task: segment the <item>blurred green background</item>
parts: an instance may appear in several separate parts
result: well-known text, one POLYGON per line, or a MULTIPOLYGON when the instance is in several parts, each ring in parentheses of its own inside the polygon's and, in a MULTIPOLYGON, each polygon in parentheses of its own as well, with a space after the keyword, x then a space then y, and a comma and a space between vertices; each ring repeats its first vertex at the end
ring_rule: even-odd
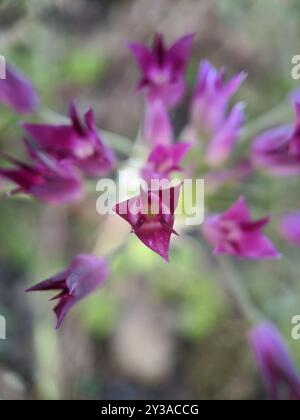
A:
MULTIPOLYGON (((246 399, 266 397, 256 365, 248 348, 246 322, 207 246, 201 243, 196 232, 173 241, 170 266, 146 249, 133 237, 127 237, 115 219, 100 217, 96 211, 96 182, 89 181, 87 198, 80 204, 64 208, 48 207, 32 200, 0 198, 0 314, 7 318, 7 341, 0 341, 0 399, 140 399, 246 399), (54 331, 54 317, 46 295, 25 295, 25 287, 60 271, 77 252, 104 253, 109 246, 115 249, 111 277, 106 286, 74 309, 59 332, 54 331)), ((197 32, 187 76, 192 88, 200 59, 207 58, 217 66, 226 66, 230 74, 245 68, 249 77, 236 98, 247 102, 248 127, 264 113, 272 111, 274 123, 289 121, 294 114, 287 100, 285 107, 278 107, 298 84, 291 77, 291 57, 300 53, 300 3, 296 0, 225 0, 221 1, 163 0, 0 0, 0 53, 30 76, 39 90, 42 106, 37 117, 51 119, 52 111, 66 114, 70 100, 76 97, 82 109, 89 105, 94 107, 99 127, 130 139, 135 139, 143 117, 142 98, 134 93, 139 73, 123 42, 129 39, 148 43, 156 30, 163 31, 169 43, 186 32, 197 32)), ((292 316, 300 313, 299 250, 283 245, 276 233, 276 221, 284 209, 299 208, 299 179, 274 180, 257 173, 248 183, 223 190, 207 200, 212 210, 224 210, 241 192, 246 196, 255 215, 274 214, 274 223, 268 231, 285 257, 279 262, 240 262, 234 266, 235 274, 259 309, 268 318, 277 323, 289 340, 292 316)), ((22 157, 20 118, 0 105, 0 151, 22 157)), ((188 104, 187 98, 175 113, 174 122, 179 133, 187 116, 188 104)), ((292 348, 300 366, 300 342, 290 342, 292 348)), ((237 154, 247 155, 249 137, 238 147, 237 154)))

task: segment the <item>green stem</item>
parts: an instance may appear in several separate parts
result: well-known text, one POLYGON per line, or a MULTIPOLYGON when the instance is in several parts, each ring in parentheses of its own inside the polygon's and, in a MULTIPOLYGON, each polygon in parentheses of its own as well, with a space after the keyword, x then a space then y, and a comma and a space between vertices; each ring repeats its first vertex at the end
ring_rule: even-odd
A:
POLYGON ((229 257, 224 256, 220 256, 217 261, 220 268, 221 268, 222 278, 224 282, 226 287, 230 293, 236 300, 241 310, 247 319, 252 323, 256 323, 260 321, 264 318, 260 312, 254 305, 249 296, 247 291, 240 280, 239 276, 229 257))
POLYGON ((100 132, 109 145, 116 151, 124 154, 128 157, 130 155, 133 148, 133 142, 129 139, 114 133, 103 130, 100 130, 100 132))
POLYGON ((261 132, 275 125, 282 124, 286 120, 288 120, 291 116, 291 111, 285 100, 276 107, 262 115, 258 117, 246 125, 243 132, 242 136, 242 140, 250 139, 261 132))

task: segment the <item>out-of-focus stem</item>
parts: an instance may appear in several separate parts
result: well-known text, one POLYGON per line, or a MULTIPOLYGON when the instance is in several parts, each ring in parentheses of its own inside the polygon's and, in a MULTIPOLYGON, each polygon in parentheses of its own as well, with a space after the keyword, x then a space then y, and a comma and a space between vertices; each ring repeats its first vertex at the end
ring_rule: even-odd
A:
POLYGON ((254 136, 267 129, 272 127, 272 126, 281 124, 288 120, 291 116, 291 109, 285 101, 284 101, 270 111, 269 111, 245 125, 242 136, 242 141, 251 140, 254 136))
POLYGON ((103 136, 103 137, 107 142, 111 148, 118 152, 122 153, 127 156, 130 156, 131 153, 133 148, 133 142, 129 139, 127 138, 114 133, 103 130, 100 130, 100 132, 103 136))
POLYGON ((221 276, 224 283, 229 292, 232 296, 237 302, 241 310, 247 319, 252 323, 256 323, 260 321, 264 318, 263 316, 255 306, 251 300, 239 277, 239 276, 229 257, 223 256, 219 256, 217 260, 219 266, 221 270, 221 276))
MULTIPOLYGON (((241 280, 239 274, 236 269, 230 257, 225 255, 220 255, 215 258, 216 266, 219 270, 219 277, 227 291, 236 302, 240 310, 246 319, 251 323, 257 323, 266 317, 258 310, 251 300, 248 293, 241 280)), ((199 249, 200 252, 204 252, 203 243, 196 239, 189 237, 189 241, 193 243, 195 247, 199 249)))

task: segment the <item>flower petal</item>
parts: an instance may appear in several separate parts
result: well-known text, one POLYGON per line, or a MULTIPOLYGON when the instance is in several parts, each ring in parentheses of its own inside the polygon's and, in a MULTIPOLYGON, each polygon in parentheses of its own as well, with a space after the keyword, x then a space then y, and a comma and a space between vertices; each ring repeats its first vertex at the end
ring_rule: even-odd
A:
POLYGON ((10 65, 6 65, 6 79, 0 80, 0 101, 4 103, 16 112, 23 114, 31 113, 37 109, 39 101, 36 91, 31 83, 21 72, 10 65))
POLYGON ((224 123, 221 129, 209 143, 207 149, 205 158, 207 163, 211 165, 219 165, 225 162, 229 157, 238 139, 244 120, 244 107, 245 107, 243 103, 237 103, 234 107, 224 123))
POLYGON ((279 229, 279 231, 281 235, 285 240, 293 245, 300 246, 300 211, 294 211, 283 216, 280 222, 279 229))
POLYGON ((281 399, 280 391, 284 385, 285 388, 288 392, 287 397, 293 399, 300 400, 300 378, 296 370, 295 365, 291 357, 287 346, 279 332, 275 326, 268 322, 263 322, 252 329, 249 336, 250 338, 250 343, 259 366, 268 392, 270 397, 275 400, 281 399))

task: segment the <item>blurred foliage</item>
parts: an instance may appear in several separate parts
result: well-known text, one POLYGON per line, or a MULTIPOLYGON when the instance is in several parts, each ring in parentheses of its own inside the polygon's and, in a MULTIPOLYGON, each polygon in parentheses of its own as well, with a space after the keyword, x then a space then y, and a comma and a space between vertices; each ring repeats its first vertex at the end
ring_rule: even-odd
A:
POLYGON ((119 309, 119 303, 117 298, 112 294, 105 290, 95 293, 82 304, 81 312, 83 323, 91 334, 98 338, 104 337, 111 334, 117 322, 119 314, 118 307, 119 309))
POLYGON ((94 53, 82 52, 78 52, 74 49, 70 56, 65 58, 65 63, 62 65, 65 78, 71 83, 79 85, 84 85, 90 83, 94 83, 102 79, 105 74, 107 70, 108 62, 103 57, 101 62, 101 55, 95 57, 94 53))
MULTIPOLYGON (((141 104, 133 92, 137 77, 128 52, 122 50, 124 39, 148 39, 154 30, 161 27, 172 34, 201 29, 190 25, 191 16, 178 15, 176 7, 160 5, 162 11, 158 18, 149 13, 149 3, 139 0, 122 2, 73 1, 53 2, 43 0, 0 0, 1 53, 30 76, 38 88, 42 99, 42 111, 33 118, 38 120, 51 111, 65 114, 70 100, 76 96, 84 106, 93 104, 100 125, 110 131, 119 126, 124 130, 119 137, 109 138, 124 155, 129 145, 125 133, 138 131, 141 115, 141 104), (166 25, 172 8, 171 25, 166 25)), ((132 236, 115 240, 120 231, 117 225, 109 227, 108 239, 115 248, 111 277, 107 286, 80 304, 70 316, 77 320, 94 346, 97 361, 101 360, 99 343, 108 345, 122 319, 124 303, 131 289, 143 282, 147 284, 147 292, 153 300, 170 309, 176 321, 176 337, 178 342, 188 342, 191 360, 210 360, 211 366, 215 362, 208 348, 206 354, 200 352, 215 336, 217 343, 225 321, 240 318, 234 310, 230 311, 218 281, 219 271, 194 235, 179 238, 171 253, 171 265, 166 264, 156 255, 144 247, 132 236)), ((187 76, 190 88, 195 80, 199 59, 204 56, 219 66, 225 65, 230 75, 244 67, 248 72, 248 80, 234 99, 246 101, 248 123, 234 159, 246 155, 255 131, 252 124, 266 113, 273 112, 274 124, 289 121, 293 116, 287 96, 298 84, 290 78, 291 57, 299 52, 299 31, 300 1, 224 0, 210 3, 213 13, 203 19, 203 26, 208 20, 209 32, 203 40, 197 39, 187 76), (282 102, 284 111, 274 112, 282 102)), ((92 249, 105 225, 94 209, 94 195, 90 194, 86 205, 60 211, 53 207, 48 212, 43 205, 24 198, 0 198, 0 263, 25 273, 17 289, 23 292, 26 286, 57 271, 68 262, 73 253, 92 249)), ((236 269, 242 282, 259 309, 280 326, 289 340, 291 316, 299 311, 300 283, 298 279, 300 270, 298 252, 282 243, 276 232, 276 222, 284 210, 299 207, 299 179, 273 179, 259 172, 243 184, 229 185, 214 195, 207 197, 207 211, 222 211, 241 193, 248 198, 254 217, 271 212, 274 216, 274 223, 269 232, 285 256, 280 262, 236 263, 236 269)), ((40 398, 60 398, 62 394, 59 337, 53 329, 54 318, 46 298, 24 297, 33 309, 34 327, 34 384, 27 393, 40 398)), ((69 385, 69 395, 97 397, 105 384, 111 380, 109 367, 96 365, 93 374, 78 374, 69 385)), ((0 104, 0 150, 20 157, 24 153, 20 141, 21 132, 17 117, 0 104)), ((222 395, 217 374, 214 387, 210 384, 179 395, 200 397, 222 395)), ((188 376, 201 377, 202 367, 182 362, 181 369, 189 369, 181 383, 184 389, 188 376)), ((188 111, 188 102, 174 116, 178 130, 188 111)), ((237 332, 232 329, 221 344, 228 352, 228 341, 236 342, 237 332)), ((225 370, 229 376, 235 361, 234 357, 227 366, 220 366, 220 378, 225 370)), ((300 364, 300 344, 292 342, 293 349, 300 364)), ((6 364, 6 351, 0 346, 0 362, 6 364)), ((239 347, 239 353, 246 364, 249 356, 239 347)), ((110 365, 112 356, 109 351, 105 355, 105 364, 110 365)), ((245 389, 244 397, 249 398, 257 391, 245 389)), ((6 305, 0 305, 0 313, 10 313, 6 305)), ((22 315, 17 315, 13 323, 22 323, 22 315)), ((192 2, 196 13, 201 2, 192 2)), ((92 180, 88 188, 95 191, 92 180)), ((152 395, 150 386, 145 395, 152 395)))

